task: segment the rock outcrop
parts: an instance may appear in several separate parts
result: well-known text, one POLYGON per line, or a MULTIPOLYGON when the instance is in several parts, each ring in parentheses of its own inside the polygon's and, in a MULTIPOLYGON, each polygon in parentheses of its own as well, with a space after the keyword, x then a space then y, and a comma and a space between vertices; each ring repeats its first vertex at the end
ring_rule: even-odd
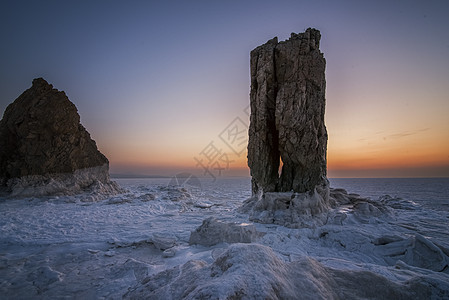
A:
POLYGON ((327 134, 324 122, 325 104, 325 59, 319 49, 320 31, 313 29, 307 29, 306 33, 296 34, 292 33, 291 38, 286 41, 278 43, 277 37, 251 51, 251 111, 248 152, 248 164, 251 170, 253 186, 253 193, 264 192, 283 192, 294 191, 300 193, 313 190, 316 186, 326 182, 326 160, 327 134), (278 173, 281 158, 283 163, 282 172, 278 173))
MULTIPOLYGON (((277 37, 251 51, 251 86, 250 101, 251 109, 248 151, 248 163, 252 178, 252 192, 256 202, 260 200, 267 201, 264 197, 270 193, 293 193, 289 196, 281 195, 282 201, 292 198, 280 206, 290 208, 295 202, 304 202, 303 196, 293 195, 297 193, 308 193, 315 206, 310 211, 301 206, 301 215, 304 211, 320 213, 325 209, 329 201, 329 190, 326 172, 327 131, 324 123, 325 105, 325 59, 319 48, 321 35, 318 30, 309 28, 303 33, 298 34, 292 33, 290 40, 277 43, 277 37), (278 170, 282 160, 282 168, 278 170)), ((277 208, 276 195, 270 195, 271 202, 255 205, 264 210, 268 207, 277 208)))
POLYGON ((87 131, 80 123, 80 117, 75 106, 68 98, 63 91, 56 90, 42 78, 33 79, 32 87, 25 91, 11 104, 7 107, 0 123, 0 185, 12 195, 23 196, 36 196, 56 194, 71 194, 80 192, 87 189, 95 189, 109 193, 114 193, 120 190, 116 184, 109 180, 109 163, 107 158, 101 153, 87 131))

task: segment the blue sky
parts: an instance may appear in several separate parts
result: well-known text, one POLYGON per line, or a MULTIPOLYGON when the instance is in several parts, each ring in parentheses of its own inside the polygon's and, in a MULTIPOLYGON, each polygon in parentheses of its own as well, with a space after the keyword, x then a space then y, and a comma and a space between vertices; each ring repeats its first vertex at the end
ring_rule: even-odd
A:
MULTIPOLYGON (((170 173, 195 168, 195 158, 209 142, 214 141, 221 147, 218 135, 236 116, 247 122, 243 109, 249 104, 249 51, 277 35, 280 40, 288 38, 291 32, 301 32, 312 26, 322 32, 321 49, 327 61, 327 102, 326 121, 329 134, 328 163, 330 176, 368 177, 401 176, 449 176, 449 68, 449 1, 125 1, 3 1, 0 5, 0 113, 31 84, 32 78, 43 77, 57 88, 65 91, 78 108, 82 122, 110 161, 112 172, 134 172, 150 174, 170 173)), ((245 154, 235 157, 228 174, 247 174, 245 154)))

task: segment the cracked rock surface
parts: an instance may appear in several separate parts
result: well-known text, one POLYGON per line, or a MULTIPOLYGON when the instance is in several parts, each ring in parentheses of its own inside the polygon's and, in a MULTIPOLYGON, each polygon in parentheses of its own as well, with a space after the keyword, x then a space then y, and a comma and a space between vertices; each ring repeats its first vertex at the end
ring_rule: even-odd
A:
POLYGON ((275 38, 256 48, 251 53, 251 90, 250 95, 251 109, 248 151, 248 164, 251 170, 253 195, 263 194, 267 192, 294 192, 298 193, 311 192, 318 186, 327 186, 326 165, 327 131, 324 123, 325 105, 325 59, 319 49, 319 45, 321 36, 318 30, 309 28, 303 33, 296 34, 292 33, 291 38, 286 41, 280 42, 275 38), (281 159, 283 164, 280 173, 279 168, 281 159))

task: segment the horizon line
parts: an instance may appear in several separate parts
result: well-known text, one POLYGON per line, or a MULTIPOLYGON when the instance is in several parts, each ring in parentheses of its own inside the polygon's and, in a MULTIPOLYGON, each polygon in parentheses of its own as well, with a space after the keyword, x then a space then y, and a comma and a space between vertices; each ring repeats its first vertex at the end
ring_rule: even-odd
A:
MULTIPOLYGON (((388 177, 380 177, 326 177, 329 179, 435 179, 449 179, 449 176, 410 176, 406 177, 402 176, 388 177)), ((123 174, 111 173, 110 176, 111 178, 120 179, 137 179, 166 178, 172 178, 182 173, 180 173, 171 176, 169 175, 150 174, 148 175, 142 174, 123 174)), ((216 179, 225 178, 246 178, 251 179, 251 176, 243 175, 222 175, 216 177, 216 179)), ((207 176, 198 176, 194 174, 189 173, 190 174, 195 176, 201 179, 212 179, 207 176)), ((182 172, 187 174, 188 172, 182 172)))

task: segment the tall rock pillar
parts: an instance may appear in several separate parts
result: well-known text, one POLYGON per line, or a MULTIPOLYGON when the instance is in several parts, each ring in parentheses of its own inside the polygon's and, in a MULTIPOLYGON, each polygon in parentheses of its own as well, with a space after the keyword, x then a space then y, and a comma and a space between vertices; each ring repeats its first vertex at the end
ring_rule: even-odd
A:
POLYGON ((324 122, 325 106, 325 59, 319 48, 321 34, 318 30, 309 28, 304 33, 292 34, 290 39, 279 43, 275 38, 256 48, 251 53, 251 91, 250 95, 251 109, 248 151, 248 164, 251 170, 253 195, 262 194, 268 192, 291 192, 302 193, 314 190, 316 186, 327 186, 326 167, 327 134, 324 122), (279 172, 280 160, 282 160, 282 168, 279 172))
POLYGON ((318 30, 309 28, 304 33, 292 34, 290 40, 278 42, 276 37, 251 51, 251 84, 250 101, 251 109, 248 150, 248 163, 252 178, 252 197, 243 204, 240 211, 249 214, 250 220, 263 223, 273 223, 295 228, 306 226, 313 226, 325 223, 327 210, 334 204, 329 196, 329 185, 326 175, 327 130, 324 123, 325 105, 325 59, 319 48, 321 34, 318 30))

